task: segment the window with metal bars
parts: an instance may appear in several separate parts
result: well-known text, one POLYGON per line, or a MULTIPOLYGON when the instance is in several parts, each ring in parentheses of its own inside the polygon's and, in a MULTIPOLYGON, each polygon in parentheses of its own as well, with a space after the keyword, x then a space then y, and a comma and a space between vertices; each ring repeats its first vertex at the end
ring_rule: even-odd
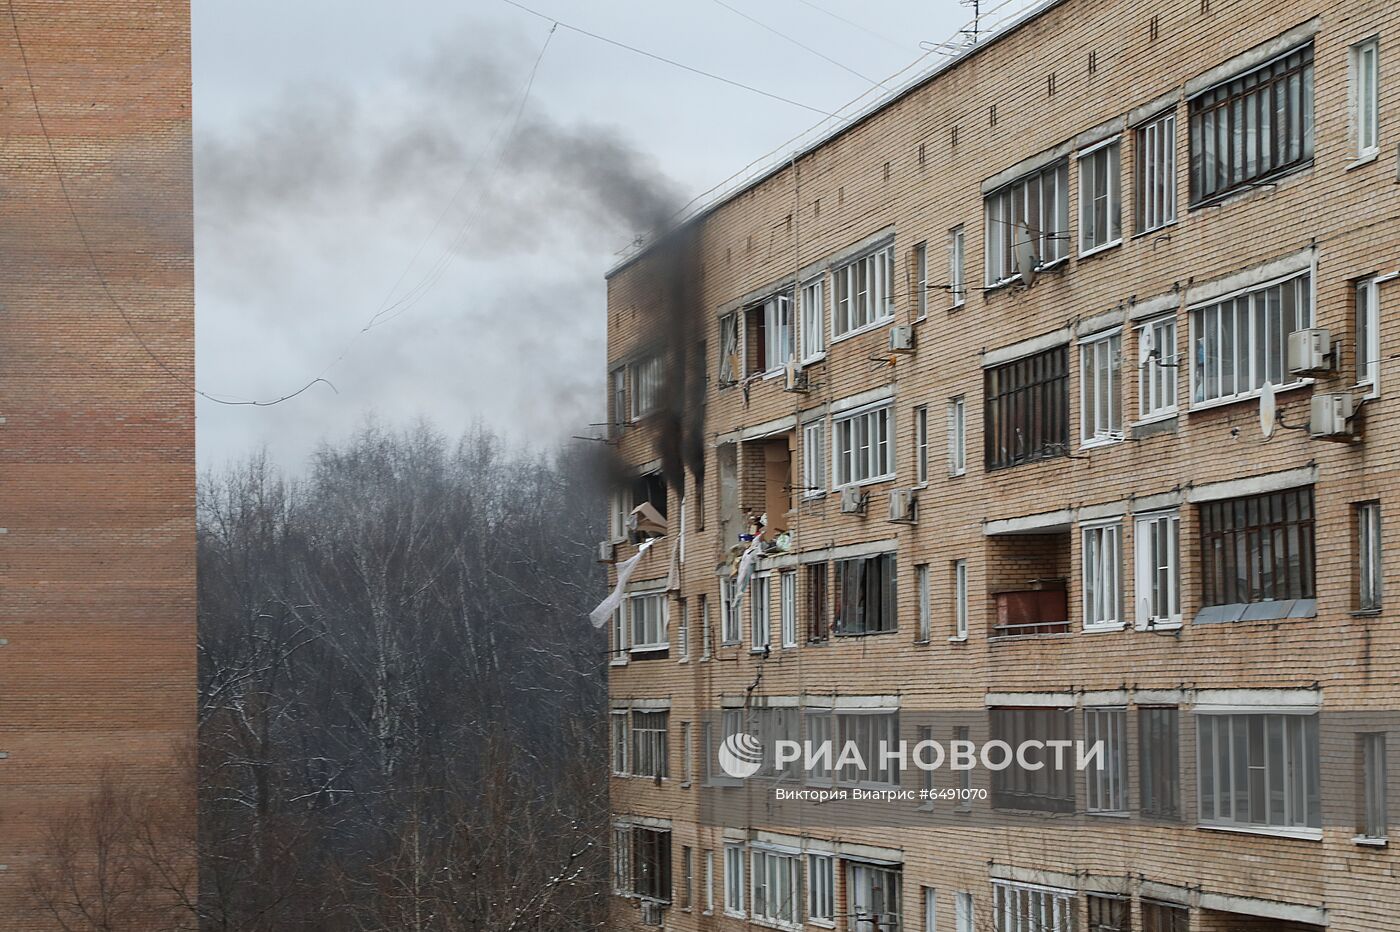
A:
MULTIPOLYGON (((1038 770, 1016 764, 992 773, 992 808, 1073 813, 1075 805, 1074 781, 1076 772, 1070 767, 1055 767, 1052 759, 1038 770)), ((1072 710, 1051 708, 995 708, 990 710, 991 737, 1017 748, 1027 741, 1070 741, 1073 737, 1072 710)))
POLYGON ((1149 818, 1175 820, 1180 814, 1179 745, 1179 710, 1173 707, 1143 707, 1138 710, 1140 809, 1142 815, 1149 818))
POLYGON ((1189 908, 1142 900, 1143 932, 1189 932, 1189 908))
POLYGON ((631 726, 631 775, 665 779, 668 775, 667 725, 669 713, 665 711, 633 711, 631 726))
POLYGON ((1313 46, 1311 42, 1198 94, 1189 100, 1192 204, 1197 206, 1230 192, 1308 163, 1313 155, 1313 46))
POLYGON ((1127 808, 1127 761, 1126 710, 1121 708, 1085 709, 1085 743, 1091 754, 1096 750, 1095 745, 1101 745, 1097 765, 1091 765, 1085 769, 1087 784, 1087 809, 1091 812, 1124 812, 1127 808))
POLYGON ((1316 712, 1251 714, 1201 714, 1197 715, 1199 816, 1201 825, 1304 829, 1321 827, 1318 722, 1316 712))
POLYGON ((1089 923, 1089 932, 1131 932, 1131 901, 1125 897, 1095 894, 1087 894, 1087 900, 1089 923))
POLYGON ((666 902, 671 901, 671 831, 634 826, 631 833, 633 845, 632 875, 633 891, 636 895, 666 902))
POLYGON ((1074 927, 1075 906, 1073 892, 1028 884, 993 882, 993 912, 996 932, 1070 932, 1074 927))
POLYGON ((837 604, 836 633, 840 635, 858 635, 894 631, 897 625, 896 566, 894 553, 836 561, 837 604))
POLYGON ((1067 257, 1069 249, 1068 159, 1064 158, 1040 170, 1027 174, 987 195, 984 201, 986 228, 986 259, 985 281, 988 286, 997 286, 1017 276, 1016 245, 1028 239, 1032 256, 1037 266, 1045 266, 1067 257))
POLYGON ((1061 346, 988 369, 985 374, 984 450, 986 469, 998 469, 1067 454, 1069 439, 1068 402, 1068 346, 1061 346))
POLYGON ((1202 578, 1202 606, 1212 606, 1315 598, 1313 489, 1308 487, 1201 504, 1200 509, 1202 578))

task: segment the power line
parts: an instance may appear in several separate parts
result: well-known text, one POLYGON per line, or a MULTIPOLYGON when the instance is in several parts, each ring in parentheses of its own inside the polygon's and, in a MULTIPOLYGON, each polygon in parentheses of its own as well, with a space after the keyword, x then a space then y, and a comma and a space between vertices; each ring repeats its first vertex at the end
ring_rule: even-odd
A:
POLYGON ((579 27, 533 9, 515 0, 502 0, 506 3, 532 15, 550 22, 558 26, 588 37, 717 81, 736 87, 828 117, 833 117, 835 114, 718 74, 712 73, 579 27))
POLYGON ((751 16, 723 0, 713 0, 719 5, 749 22, 832 64, 872 85, 884 87, 882 83, 865 75, 854 69, 785 33, 751 16))
POLYGON ((76 210, 38 99, 31 69, 15 12, 13 0, 8 0, 8 12, 28 85, 33 108, 64 200, 89 262, 107 299, 119 313, 133 337, 148 357, 171 379, 184 388, 214 403, 235 406, 271 406, 294 398, 318 383, 324 383, 336 392, 333 384, 318 376, 293 392, 272 400, 229 400, 216 397, 201 390, 174 370, 155 352, 141 335, 125 308, 113 293, 76 210))
POLYGON ((802 4, 823 14, 901 49, 908 51, 907 45, 881 33, 871 29, 863 24, 845 17, 808 0, 797 0, 802 4))

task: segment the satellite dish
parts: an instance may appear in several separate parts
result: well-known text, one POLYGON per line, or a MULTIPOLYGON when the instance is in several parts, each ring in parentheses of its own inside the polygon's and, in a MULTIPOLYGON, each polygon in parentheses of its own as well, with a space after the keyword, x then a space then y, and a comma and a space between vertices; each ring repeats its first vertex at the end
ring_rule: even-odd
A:
POLYGON ((1013 254, 1016 270, 1022 282, 1026 287, 1030 287, 1034 282, 1037 272, 1037 259, 1033 252, 1034 246, 1030 232, 1026 224, 1021 224, 1016 230, 1014 236, 1013 254))
POLYGON ((1272 437, 1277 423, 1277 412, 1275 392, 1273 384, 1266 382, 1261 389, 1259 399, 1259 415, 1261 432, 1266 440, 1272 437))
POLYGON ((1139 341, 1139 366, 1145 366, 1153 356, 1156 350, 1155 343, 1154 328, 1150 327, 1146 327, 1142 329, 1139 341))

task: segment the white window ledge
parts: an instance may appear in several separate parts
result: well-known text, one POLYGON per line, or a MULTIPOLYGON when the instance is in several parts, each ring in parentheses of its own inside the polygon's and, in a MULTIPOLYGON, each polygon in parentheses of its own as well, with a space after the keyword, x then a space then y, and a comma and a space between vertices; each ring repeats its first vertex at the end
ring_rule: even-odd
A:
POLYGON ((832 335, 830 345, 871 332, 895 322, 897 314, 892 313, 870 323, 844 333, 840 335, 832 335))
POLYGON ((1147 228, 1132 234, 1131 238, 1134 239, 1160 233, 1175 226, 1180 222, 1178 218, 1156 226, 1147 228))
POLYGON ((1202 830, 1292 839, 1310 841, 1321 841, 1323 837, 1322 829, 1304 828, 1295 828, 1243 825, 1206 824, 1201 822, 1197 827, 1202 830))
POLYGON ((1144 622, 1139 622, 1135 624, 1135 630, 1144 632, 1165 631, 1174 631, 1182 628, 1184 623, 1179 619, 1174 620, 1160 620, 1144 622))
POLYGON ((1081 629, 1086 633, 1099 633, 1121 631, 1125 629, 1125 623, 1121 622, 1114 622, 1111 623, 1084 624, 1081 629))
POLYGON ((948 642, 953 644, 962 643, 966 643, 969 639, 967 635, 956 635, 948 638, 948 642))
POLYGON ((1363 835, 1357 835, 1352 838, 1353 843, 1360 846, 1383 848, 1388 846, 1388 841, 1387 837, 1379 837, 1363 835))
MULTIPOLYGON (((1248 392, 1197 402, 1191 402, 1187 410, 1193 412, 1207 410, 1258 399, 1261 390, 1256 389, 1248 392)), ((1315 380, 1310 378, 1306 378, 1273 387, 1276 394, 1292 391, 1313 385, 1315 380)))
POLYGON ((1107 437, 1097 437, 1082 441, 1080 448, 1082 450, 1089 450, 1113 446, 1124 442, 1124 436, 1109 436, 1107 437))
POLYGON ((1179 414, 1178 408, 1174 407, 1167 409, 1163 409, 1144 416, 1133 422, 1130 427, 1135 428, 1158 423, 1177 418, 1179 414))
POLYGON ((1109 242, 1096 246, 1090 248, 1086 250, 1082 249, 1079 253, 1079 258, 1084 259, 1107 251, 1122 245, 1123 239, 1120 237, 1109 242))
POLYGON ((1380 152, 1379 147, 1362 153, 1354 160, 1347 165, 1345 170, 1350 171, 1372 163, 1378 160, 1380 152))

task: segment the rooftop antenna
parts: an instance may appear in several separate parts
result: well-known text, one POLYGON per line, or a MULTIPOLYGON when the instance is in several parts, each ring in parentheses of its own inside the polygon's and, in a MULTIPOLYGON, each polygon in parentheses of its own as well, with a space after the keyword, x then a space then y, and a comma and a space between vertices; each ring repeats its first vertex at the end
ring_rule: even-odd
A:
POLYGON ((976 45, 980 39, 980 12, 981 0, 959 0, 959 5, 972 9, 973 13, 970 28, 966 26, 958 30, 961 41, 947 41, 937 42, 923 41, 919 42, 921 50, 928 52, 936 52, 954 57, 963 51, 976 45))

